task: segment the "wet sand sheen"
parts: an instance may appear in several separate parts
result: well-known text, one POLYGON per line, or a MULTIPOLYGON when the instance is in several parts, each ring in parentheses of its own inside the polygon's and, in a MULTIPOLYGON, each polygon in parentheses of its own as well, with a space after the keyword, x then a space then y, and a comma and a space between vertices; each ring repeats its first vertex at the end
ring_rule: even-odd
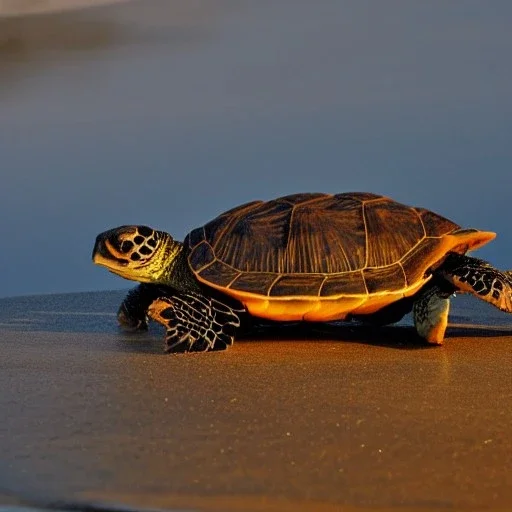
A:
MULTIPOLYGON (((512 397, 512 335, 485 327, 451 327, 445 348, 424 348, 413 341, 410 327, 387 328, 375 333, 362 329, 272 332, 267 335, 281 340, 260 338, 239 341, 228 352, 185 356, 162 355, 160 332, 130 337, 107 330, 103 333, 77 332, 78 315, 67 315, 68 332, 1 329, 1 408, 5 419, 0 425, 1 488, 21 496, 46 501, 88 500, 121 503, 138 507, 176 507, 204 510, 338 510, 341 504, 349 510, 380 509, 436 510, 486 507, 496 510, 512 505, 511 401, 512 397)), ((24 307, 37 304, 31 299, 25 299, 24 307)))

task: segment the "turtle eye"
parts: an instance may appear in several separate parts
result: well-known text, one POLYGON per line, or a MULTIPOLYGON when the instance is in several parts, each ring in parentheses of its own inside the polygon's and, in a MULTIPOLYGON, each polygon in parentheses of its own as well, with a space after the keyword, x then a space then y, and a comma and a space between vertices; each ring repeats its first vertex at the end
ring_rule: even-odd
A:
POLYGON ((133 247, 134 244, 130 241, 127 240, 123 241, 120 248, 121 250, 121 252, 126 253, 130 251, 133 247))

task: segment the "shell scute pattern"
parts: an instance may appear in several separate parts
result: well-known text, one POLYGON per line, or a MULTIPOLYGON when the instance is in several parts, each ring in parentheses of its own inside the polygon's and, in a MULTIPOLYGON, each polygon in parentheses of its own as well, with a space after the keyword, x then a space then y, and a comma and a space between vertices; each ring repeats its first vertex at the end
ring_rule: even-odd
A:
POLYGON ((266 273, 263 272, 259 273, 241 273, 237 279, 231 284, 230 288, 245 292, 256 294, 266 294, 271 288, 273 283, 279 279, 280 275, 273 273, 266 273))
POLYGON ((302 275, 290 274, 292 275, 283 275, 271 286, 268 292, 268 296, 279 297, 297 295, 297 290, 300 290, 301 295, 310 296, 317 296, 322 285, 325 279, 325 277, 321 275, 310 275, 306 274, 302 275))
POLYGON ((238 271, 218 260, 214 260, 211 264, 203 268, 199 273, 202 278, 207 281, 226 288, 242 274, 238 271))
POLYGON ((283 202, 293 206, 297 204, 303 204, 307 202, 313 202, 313 201, 325 198, 326 194, 322 193, 299 193, 285 196, 275 199, 276 202, 283 202))
POLYGON ((364 206, 364 216, 367 228, 367 239, 368 253, 366 267, 379 267, 396 263, 425 237, 422 223, 415 211, 410 208, 397 203, 387 201, 385 202, 369 203, 364 206))
POLYGON ((442 258, 440 237, 459 228, 456 224, 426 210, 406 206, 379 195, 366 193, 334 194, 296 194, 265 202, 257 201, 232 209, 200 228, 191 232, 186 241, 190 250, 189 261, 192 269, 205 282, 229 289, 236 296, 237 291, 271 297, 296 296, 327 297, 341 294, 352 295, 365 295, 386 291, 399 291, 422 280, 427 266, 442 258))
POLYGON ((288 226, 289 236, 287 244, 283 249, 281 257, 285 259, 285 271, 291 273, 301 273, 305 272, 331 274, 351 271, 364 267, 366 256, 366 236, 365 225, 361 215, 362 203, 348 198, 342 201, 331 196, 317 202, 296 206, 293 213, 292 223, 288 226))
POLYGON ((320 297, 329 297, 340 293, 342 289, 346 295, 363 295, 367 294, 367 290, 364 278, 361 270, 357 271, 347 272, 341 274, 337 274, 327 277, 320 290, 320 297))
POLYGON ((229 265, 242 271, 253 272, 269 272, 282 273, 287 272, 284 258, 280 257, 287 238, 291 219, 292 209, 289 204, 274 201, 255 206, 255 207, 244 215, 238 217, 221 239, 214 240, 217 257, 229 265))
POLYGON ((426 237, 440 237, 458 229, 460 226, 449 220, 431 211, 421 208, 412 208, 416 211, 420 218, 424 227, 426 237))
POLYGON ((189 261, 192 267, 198 271, 207 266, 215 261, 215 255, 211 246, 205 241, 203 241, 195 247, 193 251, 190 255, 189 261))
POLYGON ((426 238, 411 251, 402 258, 401 263, 407 280, 407 284, 411 284, 423 279, 425 270, 439 258, 441 248, 443 244, 442 239, 438 238, 426 238))
POLYGON ((200 228, 195 229, 188 234, 185 240, 187 247, 191 248, 195 247, 205 240, 205 234, 204 227, 200 227, 200 228))
POLYGON ((363 276, 366 284, 367 290, 369 294, 375 293, 379 291, 383 291, 383 283, 386 283, 384 289, 387 291, 397 291, 406 288, 406 280, 405 273, 401 264, 396 262, 395 264, 381 267, 371 268, 367 268, 363 270, 363 276))

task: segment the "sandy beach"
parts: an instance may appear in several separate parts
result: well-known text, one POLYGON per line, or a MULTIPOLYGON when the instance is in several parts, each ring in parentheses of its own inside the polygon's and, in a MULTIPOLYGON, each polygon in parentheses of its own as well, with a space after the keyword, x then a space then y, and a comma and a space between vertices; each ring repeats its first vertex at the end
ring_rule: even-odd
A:
POLYGON ((386 328, 377 333, 357 328, 328 326, 320 330, 283 330, 257 334, 251 339, 239 340, 228 352, 182 356, 164 355, 159 330, 131 336, 117 332, 111 308, 121 293, 47 296, 47 311, 40 311, 45 297, 1 300, 4 317, 0 332, 1 358, 0 489, 10 499, 42 504, 88 502, 126 505, 133 508, 245 511, 274 510, 334 511, 345 510, 508 510, 512 505, 512 372, 512 337, 506 329, 479 327, 450 327, 445 348, 425 348, 415 341, 411 327, 386 328))

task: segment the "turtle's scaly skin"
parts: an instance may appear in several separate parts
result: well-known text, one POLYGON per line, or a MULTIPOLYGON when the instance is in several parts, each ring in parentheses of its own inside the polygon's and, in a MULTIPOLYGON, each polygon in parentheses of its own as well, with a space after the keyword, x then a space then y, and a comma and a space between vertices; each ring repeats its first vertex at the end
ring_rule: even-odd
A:
POLYGON ((427 281, 449 252, 464 254, 467 250, 479 247, 495 237, 494 233, 462 229, 457 224, 425 209, 406 206, 385 197, 368 193, 332 194, 297 194, 265 202, 252 202, 226 212, 204 226, 192 231, 184 241, 190 267, 199 281, 241 301, 252 315, 275 320, 326 321, 344 319, 348 314, 359 315, 371 314, 400 299, 415 294, 427 281))
POLYGON ((236 329, 240 326, 240 320, 235 310, 211 297, 193 294, 175 294, 170 297, 164 296, 153 301, 148 310, 149 315, 152 319, 169 327, 166 334, 167 352, 180 352, 218 350, 222 350, 233 344, 236 329))

